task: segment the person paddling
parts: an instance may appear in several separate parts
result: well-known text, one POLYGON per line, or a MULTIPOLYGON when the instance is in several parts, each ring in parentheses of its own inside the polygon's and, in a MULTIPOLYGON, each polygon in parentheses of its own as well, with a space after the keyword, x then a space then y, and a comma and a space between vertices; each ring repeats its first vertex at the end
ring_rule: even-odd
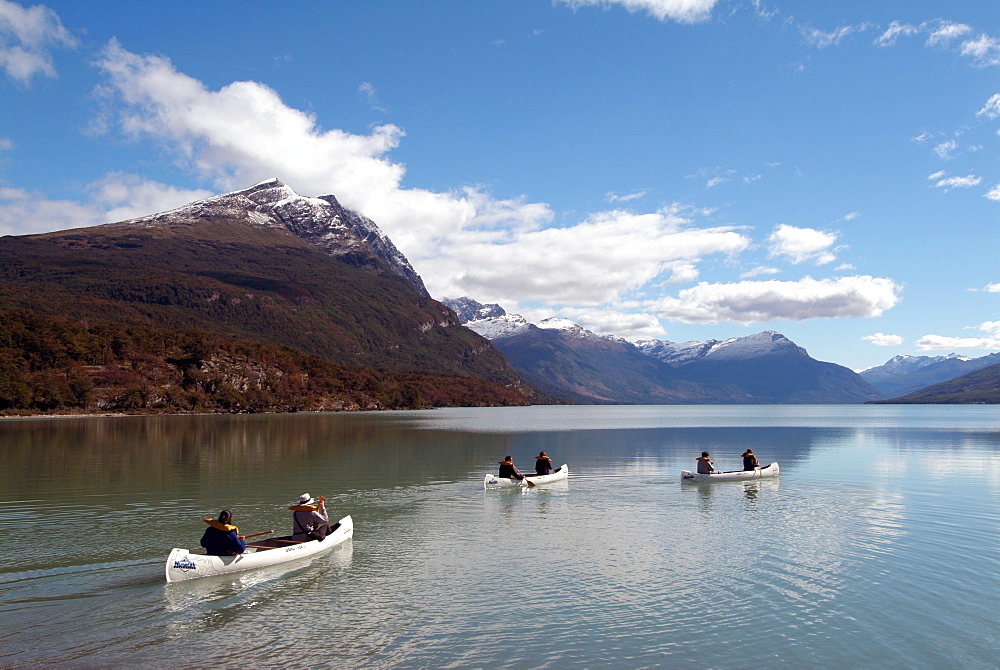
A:
POLYGON ((501 478, 505 478, 523 480, 524 476, 514 465, 512 457, 513 456, 507 455, 504 460, 499 462, 499 469, 498 476, 501 478))
POLYGON ((299 541, 321 540, 333 532, 340 524, 329 526, 329 518, 325 506, 325 497, 321 496, 317 502, 307 492, 299 497, 298 501, 288 508, 293 512, 293 523, 292 540, 299 541))
POLYGON ((746 471, 754 470, 760 467, 760 465, 752 450, 748 449, 742 454, 743 464, 743 470, 746 471))
POLYGON ((546 475, 552 473, 552 461, 550 457, 546 455, 546 451, 541 451, 539 455, 536 458, 535 470, 537 475, 546 475))
POLYGON ((714 464, 709 456, 709 452, 703 451, 700 457, 696 457, 697 465, 697 474, 711 474, 714 470, 714 464))
POLYGON ((205 547, 207 555, 221 556, 238 555, 247 551, 243 540, 238 534, 238 527, 232 524, 232 513, 225 509, 220 512, 218 519, 203 519, 209 525, 201 539, 200 545, 205 547))

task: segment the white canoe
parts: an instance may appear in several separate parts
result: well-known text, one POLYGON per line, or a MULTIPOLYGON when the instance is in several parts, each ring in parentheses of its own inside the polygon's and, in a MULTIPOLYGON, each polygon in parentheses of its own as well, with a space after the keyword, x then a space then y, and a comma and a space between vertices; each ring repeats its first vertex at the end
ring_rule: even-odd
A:
POLYGON ((681 470, 681 482, 688 482, 738 481, 760 479, 779 476, 779 466, 777 462, 773 462, 766 466, 760 467, 753 470, 730 471, 726 472, 717 471, 710 474, 701 474, 685 470, 681 470))
POLYGON ((519 480, 511 478, 501 478, 496 475, 486 475, 484 479, 484 489, 497 489, 523 487, 528 486, 526 480, 530 480, 535 486, 544 485, 559 481, 567 480, 569 472, 567 464, 563 464, 557 469, 548 475, 525 474, 525 480, 519 480))
POLYGON ((353 537, 353 518, 348 515, 339 520, 340 525, 329 535, 321 540, 298 542, 292 541, 290 536, 249 542, 245 553, 232 556, 209 556, 204 554, 194 553, 187 549, 175 548, 169 553, 165 568, 167 583, 254 569, 278 564, 320 554, 342 544, 353 537))

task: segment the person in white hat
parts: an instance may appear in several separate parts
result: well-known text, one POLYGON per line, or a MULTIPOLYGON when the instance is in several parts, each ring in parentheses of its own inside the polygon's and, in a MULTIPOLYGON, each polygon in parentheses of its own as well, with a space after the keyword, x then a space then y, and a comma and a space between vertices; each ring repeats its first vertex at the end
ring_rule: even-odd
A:
POLYGON ((339 523, 330 528, 328 514, 325 507, 325 498, 321 495, 318 501, 312 498, 307 492, 300 496, 298 501, 288 509, 293 510, 293 522, 292 539, 298 541, 306 541, 324 538, 335 530, 339 523))

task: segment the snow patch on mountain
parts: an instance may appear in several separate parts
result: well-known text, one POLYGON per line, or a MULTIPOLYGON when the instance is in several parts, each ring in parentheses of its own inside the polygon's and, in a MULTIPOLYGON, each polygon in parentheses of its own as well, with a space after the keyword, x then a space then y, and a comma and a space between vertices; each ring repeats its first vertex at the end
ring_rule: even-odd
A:
POLYGON ((535 327, 518 314, 504 314, 500 316, 469 321, 463 324, 480 335, 490 340, 506 338, 523 333, 535 327))

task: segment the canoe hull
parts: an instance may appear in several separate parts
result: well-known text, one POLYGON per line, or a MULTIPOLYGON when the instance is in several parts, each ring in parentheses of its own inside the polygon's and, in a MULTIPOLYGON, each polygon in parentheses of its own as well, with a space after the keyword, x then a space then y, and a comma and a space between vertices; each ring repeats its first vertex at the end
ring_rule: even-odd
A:
POLYGON ((335 531, 322 540, 315 540, 268 549, 251 551, 235 556, 210 556, 203 554, 191 553, 189 549, 175 548, 169 554, 165 567, 166 581, 169 583, 244 571, 283 563, 324 553, 345 542, 353 537, 353 521, 351 516, 346 516, 339 521, 340 525, 335 531))
POLYGON ((776 477, 779 475, 779 466, 777 462, 773 462, 766 466, 750 471, 742 471, 720 472, 709 474, 701 474, 685 470, 681 471, 681 482, 705 482, 728 481, 745 481, 776 477))
MULTIPOLYGON (((555 482, 567 480, 569 472, 567 464, 563 464, 555 471, 547 475, 538 475, 526 474, 524 479, 529 480, 537 486, 549 484, 555 482)), ((515 488, 527 487, 526 481, 507 478, 501 478, 496 475, 486 475, 484 479, 484 489, 490 490, 494 489, 515 488)))

